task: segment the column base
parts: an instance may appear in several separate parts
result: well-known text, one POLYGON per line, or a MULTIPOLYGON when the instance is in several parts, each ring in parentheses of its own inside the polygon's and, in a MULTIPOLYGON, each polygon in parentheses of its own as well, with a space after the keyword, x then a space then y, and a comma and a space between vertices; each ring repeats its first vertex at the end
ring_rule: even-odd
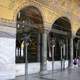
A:
POLYGON ((40 71, 40 75, 43 75, 48 74, 48 71, 40 71))
POLYGON ((75 67, 72 66, 69 66, 68 69, 71 70, 75 67))

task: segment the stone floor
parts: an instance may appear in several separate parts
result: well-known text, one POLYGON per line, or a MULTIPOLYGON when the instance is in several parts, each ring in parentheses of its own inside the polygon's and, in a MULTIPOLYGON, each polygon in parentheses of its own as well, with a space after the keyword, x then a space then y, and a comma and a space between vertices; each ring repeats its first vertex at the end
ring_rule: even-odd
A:
MULTIPOLYGON (((72 69, 67 69, 63 71, 54 71, 54 73, 53 75, 51 71, 50 71, 46 73, 41 75, 42 74, 38 74, 30 75, 28 76, 27 80, 80 80, 80 68, 74 68, 72 69)), ((19 76, 18 78, 17 76, 15 80, 25 80, 25 76, 19 76)))

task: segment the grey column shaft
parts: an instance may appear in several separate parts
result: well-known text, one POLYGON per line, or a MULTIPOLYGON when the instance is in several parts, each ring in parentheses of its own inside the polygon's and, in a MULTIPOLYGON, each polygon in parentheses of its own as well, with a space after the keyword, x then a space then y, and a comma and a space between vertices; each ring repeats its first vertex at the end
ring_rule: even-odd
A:
POLYGON ((63 44, 63 69, 65 69, 65 44, 63 44))
POLYGON ((65 56, 65 43, 63 46, 63 56, 65 56))
POLYGON ((62 46, 60 47, 61 49, 61 72, 62 70, 62 66, 63 68, 62 63, 62 55, 63 53, 62 46))
POLYGON ((66 55, 67 53, 66 58, 68 61, 68 51, 69 53, 68 48, 68 44, 69 46, 68 42, 68 38, 66 41, 66 55))
POLYGON ((70 42, 70 67, 74 66, 73 65, 73 37, 71 37, 70 42))
POLYGON ((28 64, 27 55, 27 51, 28 43, 24 42, 24 48, 25 60, 25 80, 27 80, 28 76, 28 64))
POLYGON ((54 70, 54 51, 55 45, 53 45, 52 48, 52 73, 54 70))
POLYGON ((45 30, 42 35, 42 51, 41 55, 42 53, 41 58, 42 56, 41 60, 42 58, 41 63, 41 67, 40 65, 41 71, 46 71, 47 69, 47 32, 45 30))
POLYGON ((38 48, 37 59, 39 63, 40 61, 40 52, 41 54, 40 47, 41 47, 40 44, 40 39, 41 41, 40 37, 41 38, 39 33, 38 38, 38 48))
POLYGON ((76 59, 78 57, 77 53, 78 51, 76 48, 76 59))
POLYGON ((76 59, 79 55, 78 54, 78 46, 79 48, 78 44, 79 46, 79 40, 76 44, 76 59))

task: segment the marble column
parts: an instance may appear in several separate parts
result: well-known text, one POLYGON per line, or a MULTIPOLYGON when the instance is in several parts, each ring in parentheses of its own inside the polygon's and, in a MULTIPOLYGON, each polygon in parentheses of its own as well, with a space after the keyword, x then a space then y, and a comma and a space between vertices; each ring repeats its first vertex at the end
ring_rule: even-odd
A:
POLYGON ((63 46, 61 44, 60 49, 61 47, 61 72, 63 68, 62 67, 63 67, 62 62, 62 58, 63 50, 63 46))
POLYGON ((25 60, 25 80, 27 80, 28 76, 28 66, 27 53, 27 48, 29 44, 24 41, 24 48, 25 60))
POLYGON ((69 65, 70 63, 69 67, 72 67, 73 65, 73 35, 70 40, 70 62, 69 65))
POLYGON ((42 49, 41 58, 40 61, 41 59, 40 67, 40 71, 43 72, 47 70, 47 31, 44 31, 42 34, 42 49))
POLYGON ((39 32, 38 37, 38 46, 37 44, 38 48, 37 53, 38 51, 37 56, 37 61, 40 62, 40 57, 41 49, 40 51, 41 43, 40 45, 41 41, 39 40, 41 40, 41 36, 39 32))
POLYGON ((55 45, 53 43, 52 50, 52 73, 54 70, 54 51, 55 45))
POLYGON ((63 71, 65 68, 65 42, 63 45, 63 71))
POLYGON ((61 65, 61 70, 62 72, 62 68, 63 66, 62 62, 63 56, 62 58, 63 50, 63 44, 62 39, 59 43, 60 49, 60 53, 61 65))
POLYGON ((24 48, 25 60, 25 80, 27 80, 28 76, 28 62, 27 53, 27 49, 30 41, 30 37, 26 34, 24 34, 24 48))

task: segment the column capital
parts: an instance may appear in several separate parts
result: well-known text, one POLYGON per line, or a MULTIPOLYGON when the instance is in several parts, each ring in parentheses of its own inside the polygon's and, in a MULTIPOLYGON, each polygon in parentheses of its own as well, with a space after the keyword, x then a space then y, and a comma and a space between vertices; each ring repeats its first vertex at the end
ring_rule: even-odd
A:
POLYGON ((73 33, 71 36, 72 40, 73 39, 76 37, 73 33))
POLYGON ((44 29, 43 32, 44 33, 48 34, 49 32, 49 31, 44 29))

